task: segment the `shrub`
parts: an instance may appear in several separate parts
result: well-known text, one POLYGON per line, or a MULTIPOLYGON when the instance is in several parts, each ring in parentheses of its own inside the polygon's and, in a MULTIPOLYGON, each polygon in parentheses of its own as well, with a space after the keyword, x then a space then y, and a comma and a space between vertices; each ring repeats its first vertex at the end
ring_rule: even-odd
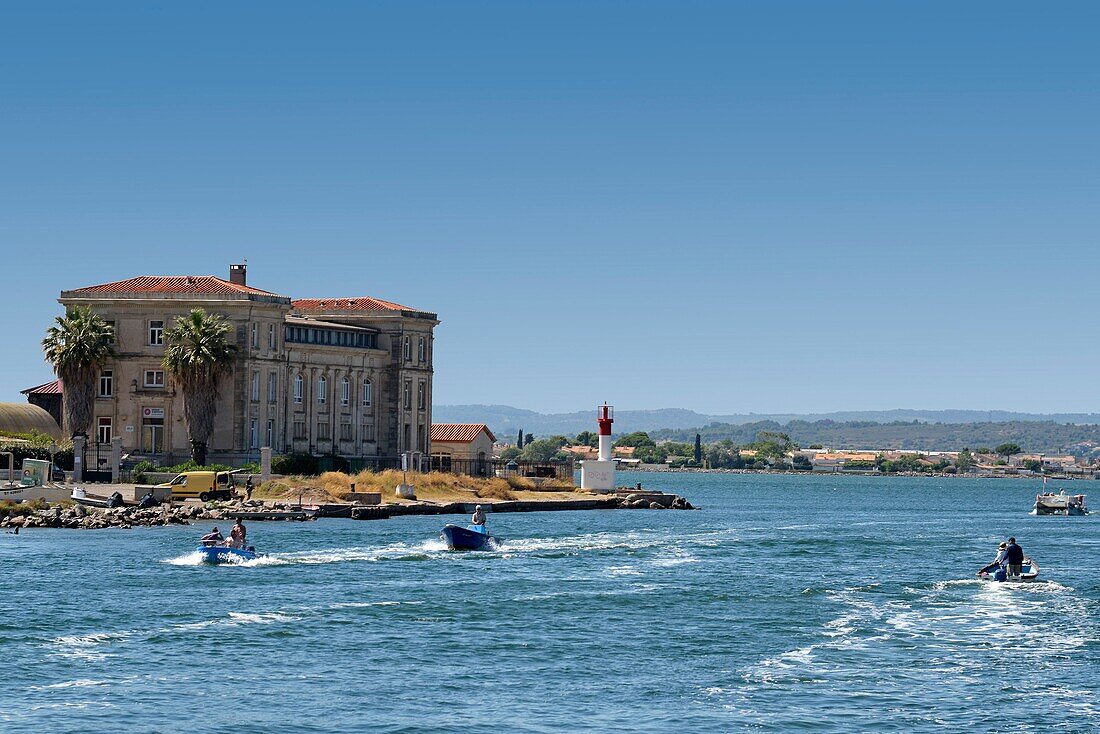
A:
POLYGON ((317 458, 309 454, 291 453, 293 454, 275 456, 272 460, 272 472, 281 475, 306 475, 313 476, 317 475, 319 470, 317 458))

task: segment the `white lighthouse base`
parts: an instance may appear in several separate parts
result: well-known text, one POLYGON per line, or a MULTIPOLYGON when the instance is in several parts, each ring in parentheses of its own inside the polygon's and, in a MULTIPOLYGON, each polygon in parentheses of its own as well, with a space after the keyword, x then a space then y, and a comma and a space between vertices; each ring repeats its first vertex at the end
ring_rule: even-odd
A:
POLYGON ((581 488, 601 492, 609 492, 615 489, 615 461, 586 460, 581 462, 581 488))

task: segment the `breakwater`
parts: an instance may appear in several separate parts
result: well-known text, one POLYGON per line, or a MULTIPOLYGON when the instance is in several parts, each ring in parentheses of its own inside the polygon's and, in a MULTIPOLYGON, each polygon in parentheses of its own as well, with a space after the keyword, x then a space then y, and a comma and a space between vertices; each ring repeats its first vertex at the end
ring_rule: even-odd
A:
POLYGON ((0 528, 11 530, 29 528, 101 529, 149 526, 188 525, 194 522, 242 519, 246 521, 298 521, 332 517, 349 517, 362 520, 418 515, 469 514, 478 503, 493 513, 572 511, 610 509, 695 509, 689 501, 677 495, 660 492, 626 491, 606 496, 571 499, 504 501, 481 500, 445 503, 422 502, 374 505, 330 504, 307 510, 295 505, 279 502, 268 504, 257 501, 201 505, 190 502, 172 506, 165 505, 143 509, 131 506, 111 508, 92 508, 77 504, 66 507, 55 505, 23 515, 10 514, 0 519, 0 528))

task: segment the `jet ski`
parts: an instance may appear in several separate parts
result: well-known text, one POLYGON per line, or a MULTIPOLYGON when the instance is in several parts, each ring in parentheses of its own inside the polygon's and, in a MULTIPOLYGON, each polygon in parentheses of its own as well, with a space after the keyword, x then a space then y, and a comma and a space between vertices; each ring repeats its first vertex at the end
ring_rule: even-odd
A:
POLYGON ((211 564, 238 564, 255 560, 263 555, 256 552, 253 546, 246 548, 234 548, 226 546, 212 545, 202 545, 197 548, 197 552, 203 555, 203 562, 211 564))

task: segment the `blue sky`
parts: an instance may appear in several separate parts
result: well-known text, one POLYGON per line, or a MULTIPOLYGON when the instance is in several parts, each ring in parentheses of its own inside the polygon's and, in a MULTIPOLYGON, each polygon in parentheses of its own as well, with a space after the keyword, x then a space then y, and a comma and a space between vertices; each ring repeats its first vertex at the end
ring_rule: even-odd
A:
POLYGON ((1099 211, 1097 9, 1091 3, 949 2, 403 2, 381 3, 8 3, 0 30, 0 236, 4 251, 6 368, 0 373, 0 400, 21 400, 18 390, 51 378, 38 346, 62 289, 144 274, 226 274, 229 263, 248 258, 250 284, 296 297, 372 295, 438 312, 436 403, 504 403, 545 411, 582 409, 607 399, 622 408, 686 407, 706 412, 799 412, 900 407, 1096 411, 1100 348, 1094 335, 1099 211))

